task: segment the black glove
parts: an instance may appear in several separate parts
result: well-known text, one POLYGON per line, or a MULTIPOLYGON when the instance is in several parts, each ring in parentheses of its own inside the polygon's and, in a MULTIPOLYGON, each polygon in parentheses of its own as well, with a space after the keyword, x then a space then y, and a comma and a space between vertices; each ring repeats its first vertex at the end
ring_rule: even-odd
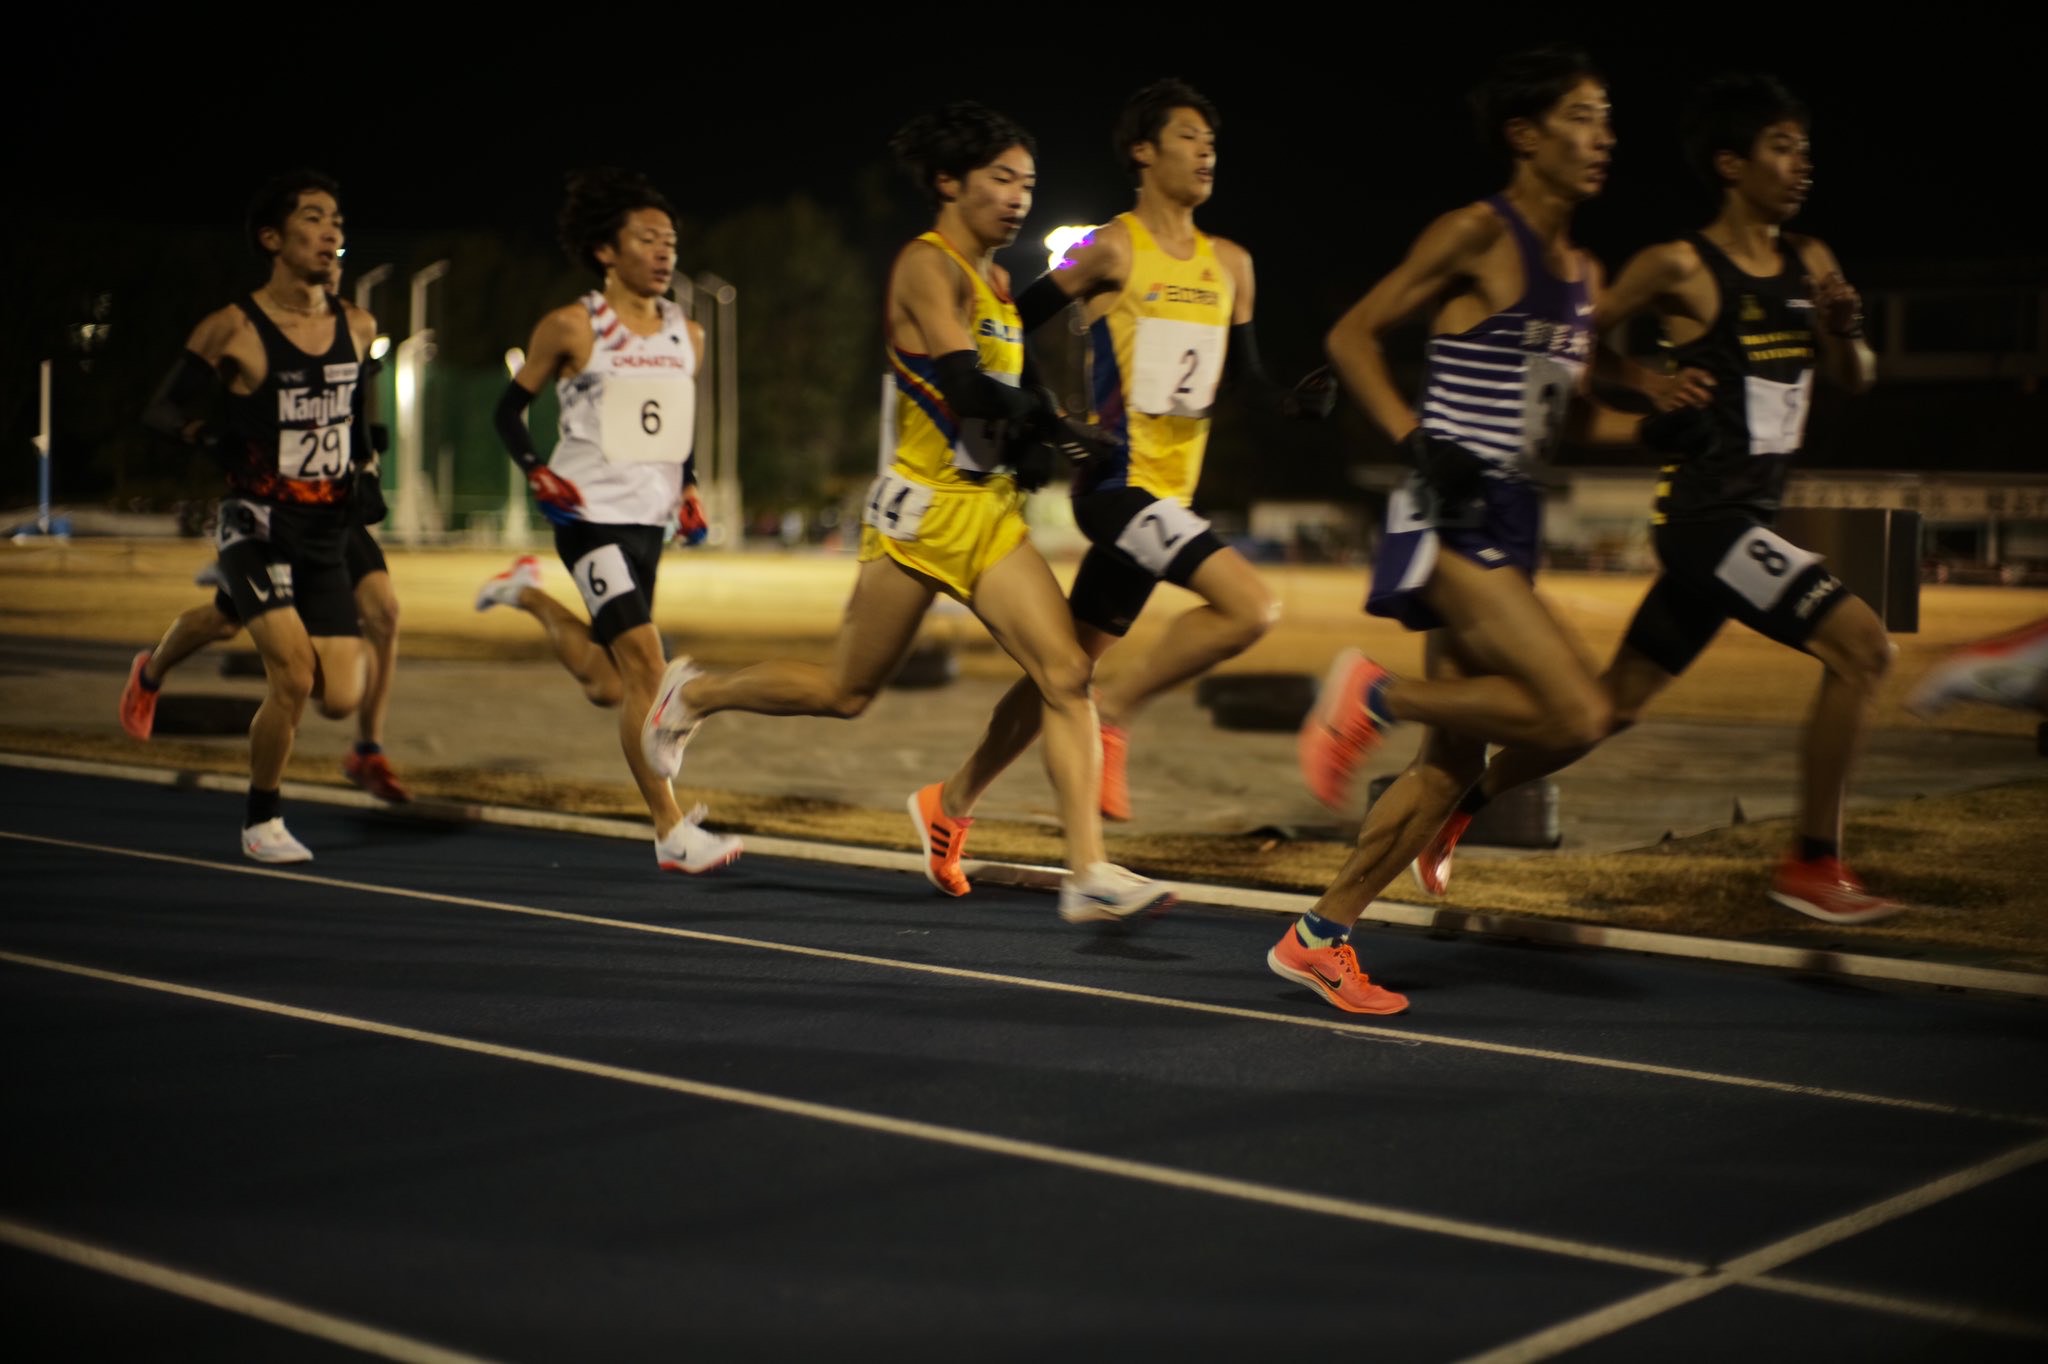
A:
POLYGON ((361 525, 368 526, 379 524, 388 517, 388 507, 381 488, 381 477, 374 469, 357 469, 354 474, 350 494, 356 518, 361 525))
POLYGON ((1004 457, 1020 487, 1030 492, 1046 485, 1056 476, 1062 461, 1077 468, 1094 460, 1114 455, 1118 448, 1115 441, 1099 429, 1060 415, 1054 395, 1042 388, 1036 388, 1033 413, 1015 423, 1004 457))
POLYGON ((1328 366, 1322 366, 1310 372, 1282 397, 1280 404, 1281 415, 1290 419, 1323 420, 1330 416, 1336 404, 1339 386, 1336 377, 1328 366))
POLYGON ((1686 406, 1646 417, 1639 426, 1638 435, 1642 444, 1651 449, 1688 458, 1704 458, 1714 453, 1719 443, 1718 430, 1709 409, 1697 406, 1686 406))
POLYGON ((1487 460, 1454 441, 1428 433, 1419 424, 1399 446, 1400 459, 1417 473, 1444 506, 1453 506, 1467 502, 1481 495, 1489 466, 1487 460))

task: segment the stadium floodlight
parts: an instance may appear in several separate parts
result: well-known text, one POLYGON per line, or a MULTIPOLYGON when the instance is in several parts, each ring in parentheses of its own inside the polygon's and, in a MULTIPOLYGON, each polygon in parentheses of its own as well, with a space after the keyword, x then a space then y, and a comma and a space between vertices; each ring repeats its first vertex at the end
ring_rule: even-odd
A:
POLYGON ((1058 269, 1069 250, 1088 239, 1095 230, 1093 226, 1079 225, 1058 226, 1046 235, 1044 243, 1048 251, 1048 269, 1058 269))

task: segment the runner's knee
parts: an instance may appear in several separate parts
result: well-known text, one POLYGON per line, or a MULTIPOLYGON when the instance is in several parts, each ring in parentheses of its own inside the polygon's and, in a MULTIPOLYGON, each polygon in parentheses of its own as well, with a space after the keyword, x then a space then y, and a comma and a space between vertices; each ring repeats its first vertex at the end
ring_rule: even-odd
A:
POLYGON ((1089 703, 1089 685, 1093 670, 1093 661, 1077 646, 1044 660, 1037 671, 1036 682, 1044 704, 1050 708, 1062 711, 1077 710, 1089 703))
POLYGON ((1591 747, 1606 739, 1615 729, 1616 712, 1612 701, 1599 687, 1587 685, 1553 706, 1551 721, 1558 747, 1567 748, 1591 747))

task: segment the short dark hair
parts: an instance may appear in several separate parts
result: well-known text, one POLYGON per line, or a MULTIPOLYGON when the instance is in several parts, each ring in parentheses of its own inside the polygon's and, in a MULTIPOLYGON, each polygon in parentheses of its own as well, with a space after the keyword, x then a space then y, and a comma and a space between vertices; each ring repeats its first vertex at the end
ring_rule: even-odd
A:
POLYGON ((260 189, 250 203, 246 217, 247 240, 255 254, 266 259, 275 254, 261 241, 261 232, 267 228, 283 232, 291 216, 299 206, 302 195, 312 192, 324 192, 340 202, 340 186, 334 179, 313 169, 299 168, 274 177, 260 189))
POLYGON ((1810 130, 1810 117, 1806 105, 1771 75, 1752 72, 1730 72, 1713 77, 1694 90, 1680 119, 1681 141, 1687 165, 1709 186, 1719 191, 1724 183, 1714 164, 1719 153, 1727 150, 1747 159, 1753 155, 1757 141, 1767 127, 1788 120, 1810 130))
POLYGON ((1174 109, 1191 108, 1205 120, 1212 132, 1221 132, 1221 119, 1215 105, 1187 82, 1177 78, 1165 78, 1153 82, 1139 90, 1126 101, 1117 118, 1113 133, 1113 151, 1118 160, 1135 179, 1142 170, 1132 153, 1133 146, 1144 141, 1156 144, 1174 109))
POLYGON ((574 170, 567 176, 565 201, 558 215, 558 240, 572 264, 590 269, 602 280, 606 269, 596 256, 598 247, 615 245, 630 213, 642 209, 656 209, 674 221, 676 215, 672 206, 644 174, 609 166, 574 170))
POLYGON ((944 202, 936 186, 941 174, 964 180, 970 172, 990 164, 1008 148, 1019 145, 1036 157, 1035 140, 1022 126, 1004 114, 974 101, 955 101, 939 109, 918 114, 903 125, 889 140, 889 149, 899 165, 936 208, 944 202))
POLYGON ((1484 146, 1512 155, 1513 149, 1506 136, 1505 125, 1518 117, 1538 121, 1584 79, 1603 80, 1584 50, 1556 45, 1547 45, 1510 54, 1498 60, 1483 81, 1469 92, 1468 100, 1475 122, 1475 130, 1484 146))

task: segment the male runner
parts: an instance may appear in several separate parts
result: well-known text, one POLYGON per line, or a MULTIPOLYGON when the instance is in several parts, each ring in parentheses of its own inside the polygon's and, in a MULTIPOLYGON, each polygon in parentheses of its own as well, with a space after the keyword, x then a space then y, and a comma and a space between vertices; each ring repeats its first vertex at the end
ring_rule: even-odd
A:
POLYGON ((573 261, 596 274, 602 287, 543 316, 495 412, 497 430, 554 525, 556 548, 588 610, 588 624, 543 590, 539 560, 526 555, 480 588, 475 607, 513 606, 535 617, 559 659, 595 705, 619 708, 619 737, 626 761, 654 821, 657 864, 665 870, 700 873, 734 861, 742 852, 742 840, 701 828, 702 807, 683 813, 669 785, 676 766, 649 762, 640 742, 641 719, 653 701, 666 659, 651 613, 662 547, 673 526, 694 542, 705 532, 693 463, 696 387, 704 330, 666 297, 675 269, 677 237, 672 208, 645 176, 606 168, 572 174, 559 222, 562 245, 573 261), (522 416, 539 388, 553 380, 560 399, 560 434, 550 459, 541 460, 522 416))
POLYGON ((343 559, 353 475, 354 423, 362 360, 376 331, 373 317, 327 291, 344 238, 335 182, 312 171, 279 176, 260 193, 248 218, 251 242, 270 264, 263 287, 203 319, 145 414, 145 423, 162 434, 208 447, 222 462, 230 491, 218 510, 217 551, 231 602, 263 658, 269 687, 251 727, 251 779, 242 834, 244 855, 263 862, 304 862, 313 856, 284 826, 279 786, 305 702, 318 689, 325 712, 339 717, 353 710, 363 691, 360 629, 343 559))

